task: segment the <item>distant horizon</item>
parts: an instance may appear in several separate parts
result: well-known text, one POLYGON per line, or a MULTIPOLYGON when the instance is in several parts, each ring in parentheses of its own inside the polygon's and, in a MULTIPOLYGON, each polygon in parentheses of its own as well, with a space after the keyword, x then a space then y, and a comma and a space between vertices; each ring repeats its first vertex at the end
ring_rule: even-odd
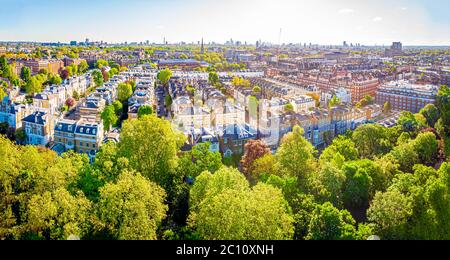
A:
MULTIPOLYGON (((178 42, 169 42, 166 44, 154 42, 149 42, 148 44, 145 42, 127 42, 127 44, 124 42, 109 42, 103 41, 104 44, 112 46, 119 45, 136 46, 134 45, 143 46, 161 46, 184 45, 199 46, 202 44, 182 41, 178 42)), ((70 46, 71 42, 55 41, 9 41, 1 40, 0 44, 57 44, 70 46)), ((245 44, 245 42, 237 40, 237 41, 243 43, 239 45, 233 44, 227 44, 227 42, 204 42, 204 45, 209 45, 238 46, 256 46, 256 43, 249 43, 245 44)), ((411 45, 405 44, 401 41, 403 48, 420 47, 427 47, 438 48, 436 47, 450 48, 450 44, 446 45, 435 45, 419 44, 411 45)), ((388 44, 372 45, 349 46, 346 48, 371 47, 390 47, 393 42, 388 44)), ((297 45, 301 44, 303 47, 304 43, 280 43, 282 44, 267 42, 263 42, 263 44, 269 44, 275 46, 286 46, 297 45)), ((312 43, 311 42, 312 46, 327 47, 329 46, 334 47, 345 47, 341 44, 330 44, 312 43)), ((82 41, 76 41, 77 45, 73 47, 82 46, 88 46, 86 45, 79 45, 86 42, 82 41)), ((101 40, 96 41, 90 41, 96 43, 101 42, 101 40)), ((306 46, 309 47, 309 42, 306 46)))
POLYGON ((15 42, 57 42, 84 41, 87 37, 93 41, 102 40, 109 43, 142 42, 162 43, 164 38, 171 43, 184 41, 190 43, 200 41, 202 37, 208 42, 223 43, 231 39, 254 44, 258 41, 276 43, 320 43, 325 46, 339 46, 345 41, 349 43, 359 43, 366 46, 386 46, 395 41, 402 41, 407 46, 450 46, 450 20, 448 16, 450 1, 444 0, 427 1, 423 0, 369 0, 365 1, 349 0, 318 0, 314 1, 300 0, 179 0, 130 0, 126 1, 114 0, 100 0, 92 1, 84 0, 63 2, 54 0, 0 0, 2 21, 0 25, 0 40, 15 42))

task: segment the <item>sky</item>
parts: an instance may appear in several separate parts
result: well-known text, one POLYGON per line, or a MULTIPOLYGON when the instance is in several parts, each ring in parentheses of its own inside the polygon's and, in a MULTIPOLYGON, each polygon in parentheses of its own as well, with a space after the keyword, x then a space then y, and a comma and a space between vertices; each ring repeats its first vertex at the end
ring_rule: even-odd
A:
POLYGON ((450 45, 450 0, 264 0, 71 0, 0 0, 0 41, 23 41, 56 42, 83 41, 88 37, 91 41, 122 42, 137 42, 146 41, 162 43, 164 38, 171 43, 184 41, 189 43, 200 41, 202 37, 208 42, 223 43, 231 39, 254 44, 258 40, 275 43, 310 43, 325 44, 360 43, 366 45, 388 45, 394 41, 401 41, 405 45, 450 45))

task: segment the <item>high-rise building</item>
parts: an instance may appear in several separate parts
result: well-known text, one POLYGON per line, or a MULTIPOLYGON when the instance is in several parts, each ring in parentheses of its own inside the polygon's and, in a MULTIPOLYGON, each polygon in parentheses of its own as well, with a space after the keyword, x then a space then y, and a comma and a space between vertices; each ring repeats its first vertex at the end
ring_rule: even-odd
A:
POLYGON ((402 43, 400 42, 393 42, 393 43, 390 48, 385 51, 385 56, 390 57, 400 56, 404 55, 403 50, 402 43))

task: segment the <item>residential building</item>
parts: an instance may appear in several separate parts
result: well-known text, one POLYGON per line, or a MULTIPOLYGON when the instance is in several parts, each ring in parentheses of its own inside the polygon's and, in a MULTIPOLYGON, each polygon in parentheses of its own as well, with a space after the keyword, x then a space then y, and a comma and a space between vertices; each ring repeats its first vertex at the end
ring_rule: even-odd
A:
POLYGON ((53 116, 46 112, 36 111, 24 118, 23 118, 22 122, 23 128, 27 136, 26 143, 28 145, 46 146, 49 142, 53 140, 54 124, 54 120, 53 116))
POLYGON ((69 120, 60 120, 55 124, 54 133, 54 139, 55 145, 63 147, 63 151, 73 150, 78 153, 87 154, 92 162, 93 161, 103 142, 104 138, 104 132, 103 125, 101 121, 96 121, 84 119, 81 119, 77 121, 69 120))
POLYGON ((438 91, 438 86, 432 85, 419 85, 410 83, 407 81, 395 81, 386 84, 379 88, 376 97, 376 103, 382 105, 388 102, 391 104, 391 108, 395 110, 400 110, 409 111, 413 113, 417 113, 424 107, 428 104, 435 104, 438 91))

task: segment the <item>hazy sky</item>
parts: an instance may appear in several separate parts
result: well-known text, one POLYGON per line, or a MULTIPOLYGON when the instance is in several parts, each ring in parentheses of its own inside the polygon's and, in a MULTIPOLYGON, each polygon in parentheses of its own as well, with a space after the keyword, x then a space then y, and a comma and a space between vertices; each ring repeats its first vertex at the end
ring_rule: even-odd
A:
POLYGON ((86 38, 110 42, 139 41, 162 42, 164 37, 170 42, 196 42, 204 37, 206 41, 224 42, 230 39, 255 43, 257 39, 278 43, 280 27, 282 29, 281 43, 301 43, 340 44, 344 41, 369 45, 389 44, 393 41, 401 41, 406 45, 450 45, 450 0, 266 0, 75 0, 0 0, 0 41, 56 41, 67 42, 73 40, 82 41, 86 38))

